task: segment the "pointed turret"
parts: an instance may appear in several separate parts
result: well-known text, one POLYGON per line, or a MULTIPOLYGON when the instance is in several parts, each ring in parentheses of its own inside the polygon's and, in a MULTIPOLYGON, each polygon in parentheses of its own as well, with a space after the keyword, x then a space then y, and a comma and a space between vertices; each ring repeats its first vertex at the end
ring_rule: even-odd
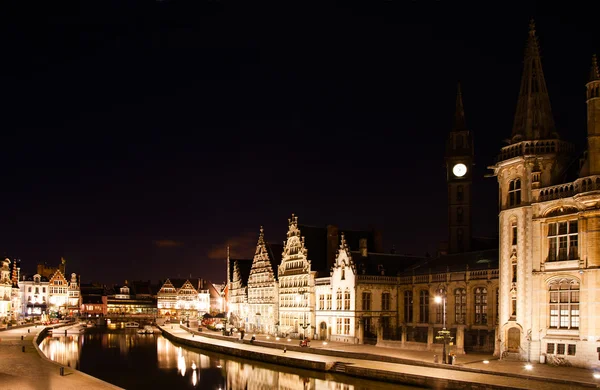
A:
POLYGON ((588 137, 587 164, 584 165, 581 174, 583 176, 600 174, 600 72, 598 66, 596 55, 593 55, 589 81, 586 85, 587 93, 587 102, 588 137))
POLYGON ((524 67, 512 134, 512 142, 518 142, 524 140, 534 140, 552 138, 557 138, 554 121, 551 110, 550 101, 542 68, 541 59, 535 27, 534 21, 532 19, 530 23, 529 35, 525 52, 524 67))
POLYGON ((592 65, 590 71, 590 76, 589 80, 590 82, 600 80, 600 73, 597 61, 597 57, 595 53, 592 57, 592 65))
POLYGON ((455 122, 454 126, 453 131, 458 131, 467 130, 466 125, 464 108, 463 104, 461 86, 458 82, 456 102, 455 118, 455 122))

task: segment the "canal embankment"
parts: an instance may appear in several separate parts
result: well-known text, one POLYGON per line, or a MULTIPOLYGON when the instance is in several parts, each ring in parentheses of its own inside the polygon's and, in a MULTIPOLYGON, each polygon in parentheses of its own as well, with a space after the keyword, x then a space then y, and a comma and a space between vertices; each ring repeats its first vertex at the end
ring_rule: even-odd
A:
MULTIPOLYGON (((2 389, 37 390, 79 390, 83 389, 106 390, 117 390, 121 388, 84 373, 73 368, 61 365, 47 358, 39 348, 39 344, 46 336, 48 327, 32 325, 34 326, 14 328, 0 331, 0 382, 2 389)), ((68 324, 58 324, 51 327, 56 328, 70 325, 68 324)))
MULTIPOLYGON (((503 365, 504 370, 496 371, 460 366, 450 366, 407 359, 400 356, 394 356, 387 348, 384 355, 374 353, 378 347, 370 346, 360 346, 361 352, 352 352, 337 350, 333 347, 306 348, 283 341, 243 340, 210 332, 202 332, 192 331, 179 325, 169 325, 161 327, 164 337, 187 346, 280 365, 305 368, 322 371, 331 371, 365 379, 386 381, 430 388, 465 389, 586 389, 598 387, 590 373, 584 372, 580 369, 570 368, 575 375, 567 376, 564 370, 558 370, 558 374, 547 375, 538 371, 537 375, 523 375, 523 362, 515 362, 512 373, 509 366, 503 365), (589 376, 592 380, 585 380, 585 375, 589 376)), ((552 372, 556 367, 540 367, 552 372)))

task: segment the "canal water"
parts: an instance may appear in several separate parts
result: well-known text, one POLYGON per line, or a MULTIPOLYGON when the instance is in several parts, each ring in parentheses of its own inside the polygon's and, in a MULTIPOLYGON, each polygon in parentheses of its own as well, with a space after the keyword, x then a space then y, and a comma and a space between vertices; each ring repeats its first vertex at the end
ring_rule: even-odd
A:
POLYGON ((137 334, 135 329, 110 329, 103 327, 87 328, 84 334, 54 337, 50 336, 42 341, 40 348, 49 359, 74 368, 105 381, 126 389, 167 389, 238 390, 266 389, 307 390, 372 390, 415 389, 413 387, 360 379, 338 374, 324 373, 268 364, 215 353, 179 345, 170 341, 158 334, 153 335, 137 334))

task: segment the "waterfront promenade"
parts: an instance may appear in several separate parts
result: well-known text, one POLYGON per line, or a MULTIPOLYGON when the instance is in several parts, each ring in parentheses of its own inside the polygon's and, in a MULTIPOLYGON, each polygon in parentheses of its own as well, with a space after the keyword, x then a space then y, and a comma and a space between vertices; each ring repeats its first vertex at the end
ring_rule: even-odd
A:
POLYGON ((37 346, 36 341, 37 336, 45 327, 38 325, 0 331, 0 389, 15 390, 80 390, 84 389, 115 390, 120 388, 69 367, 65 367, 46 358, 37 346), (64 376, 60 375, 60 367, 64 367, 64 376))
POLYGON ((239 336, 223 336, 218 332, 205 331, 193 334, 175 324, 162 327, 166 337, 182 341, 187 345, 196 345, 207 349, 214 345, 215 349, 223 352, 227 349, 236 349, 236 355, 252 359, 274 362, 279 358, 288 363, 303 360, 309 365, 326 367, 335 370, 341 362, 346 374, 372 379, 379 378, 432 388, 515 389, 530 389, 551 390, 600 388, 600 380, 594 378, 592 370, 569 367, 558 367, 542 364, 532 364, 532 370, 525 369, 525 362, 498 360, 489 355, 466 354, 458 356, 456 365, 433 364, 433 352, 421 351, 410 351, 366 345, 356 345, 332 342, 325 344, 320 341, 311 341, 311 348, 300 348, 297 340, 275 339, 274 337, 257 336, 255 343, 250 344, 249 338, 253 335, 247 333, 244 341, 239 340, 239 336), (240 349, 247 352, 240 355, 240 349), (372 355, 380 355, 378 359, 372 355), (485 365, 484 360, 490 361, 485 365))

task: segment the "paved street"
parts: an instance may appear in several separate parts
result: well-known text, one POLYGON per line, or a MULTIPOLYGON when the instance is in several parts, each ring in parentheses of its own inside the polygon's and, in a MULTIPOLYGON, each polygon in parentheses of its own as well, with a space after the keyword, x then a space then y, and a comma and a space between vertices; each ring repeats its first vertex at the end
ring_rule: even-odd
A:
POLYGON ((120 388, 68 367, 64 368, 65 376, 60 375, 60 365, 45 358, 34 342, 38 332, 42 330, 43 326, 20 328, 0 331, 0 388, 10 390, 80 390, 84 389, 113 390, 120 388), (22 347, 26 347, 23 353, 22 347))
MULTIPOLYGON (((569 367, 556 367, 543 364, 532 364, 532 370, 526 370, 525 362, 501 361, 489 355, 471 354, 457 356, 457 366, 440 365, 421 366, 420 362, 433 363, 433 352, 421 351, 410 351, 392 348, 386 348, 369 345, 355 345, 332 342, 325 343, 313 340, 310 347, 314 348, 364 354, 378 354, 395 358, 411 360, 408 364, 393 363, 371 360, 322 355, 308 352, 286 351, 286 356, 314 361, 332 362, 339 361, 358 367, 394 372, 399 372, 433 378, 442 378, 455 381, 486 383, 504 386, 508 388, 535 389, 571 389, 600 387, 600 380, 594 379, 592 370, 569 367), (487 364, 482 362, 488 360, 487 364)), ((178 337, 206 342, 268 354, 283 354, 282 348, 276 345, 286 344, 298 347, 298 340, 277 339, 257 334, 257 342, 273 343, 271 347, 246 344, 239 344, 239 335, 225 338, 218 332, 204 331, 202 335, 196 335, 192 338, 191 334, 177 325, 164 326, 164 330, 178 337)), ((246 334, 245 339, 248 340, 253 334, 246 334)))

